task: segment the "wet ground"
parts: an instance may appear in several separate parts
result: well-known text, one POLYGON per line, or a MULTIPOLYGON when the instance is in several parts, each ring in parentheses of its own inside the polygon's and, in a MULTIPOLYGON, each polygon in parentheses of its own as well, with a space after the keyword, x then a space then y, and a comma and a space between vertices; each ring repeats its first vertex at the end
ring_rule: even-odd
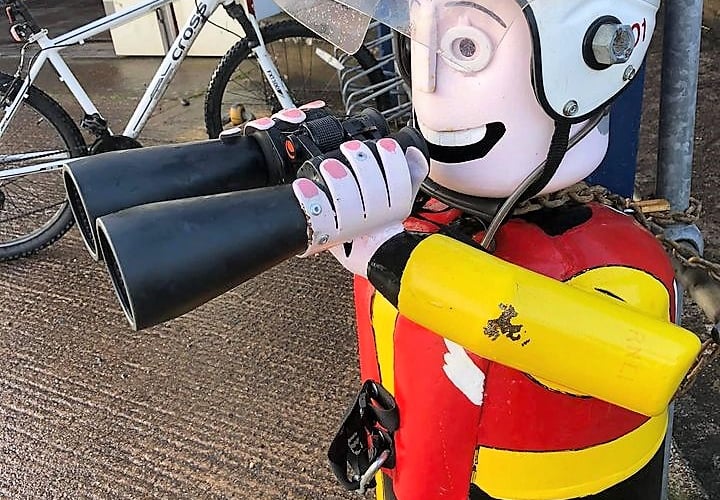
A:
MULTIPOLYGON (((103 268, 89 259, 75 230, 37 257, 0 265, 0 498, 146 497, 227 498, 358 498, 341 492, 326 465, 325 449, 357 385, 356 351, 349 278, 330 257, 288 262, 179 319, 137 334, 129 330, 103 268)), ((676 498, 720 498, 720 362, 716 360, 691 393, 677 402, 672 482, 676 498)), ((707 209, 703 222, 710 257, 720 258, 720 132, 714 121, 720 112, 720 46, 713 30, 705 31, 698 120, 695 192, 707 209)), ((217 60, 193 58, 186 63, 140 139, 146 145, 202 138, 202 93, 217 60)), ((157 63, 154 59, 73 60, 72 66, 95 102, 117 128, 127 119, 157 63)), ((656 129, 658 58, 651 57, 641 149, 639 191, 650 194, 656 129)), ((49 71, 37 84, 59 100, 76 119, 82 114, 49 71)), ((705 327, 695 307, 688 307, 687 325, 697 328, 705 327)), ((0 59, 0 70, 13 70, 13 59, 0 59)))

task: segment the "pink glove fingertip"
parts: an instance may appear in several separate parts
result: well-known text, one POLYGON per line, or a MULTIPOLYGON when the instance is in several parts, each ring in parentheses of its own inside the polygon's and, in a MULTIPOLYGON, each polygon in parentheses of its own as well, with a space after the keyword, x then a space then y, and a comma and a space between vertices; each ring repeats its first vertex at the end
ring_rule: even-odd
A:
POLYGON ((289 109, 282 110, 272 116, 273 118, 282 120, 288 123, 296 124, 300 124, 306 120, 306 115, 301 109, 293 108, 289 109))

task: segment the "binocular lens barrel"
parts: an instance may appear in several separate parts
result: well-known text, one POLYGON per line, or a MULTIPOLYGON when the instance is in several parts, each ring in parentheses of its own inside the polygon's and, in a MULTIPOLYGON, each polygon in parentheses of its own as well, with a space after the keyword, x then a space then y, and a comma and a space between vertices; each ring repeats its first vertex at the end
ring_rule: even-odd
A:
POLYGON ((81 159, 66 166, 64 172, 64 181, 70 205, 87 248, 94 259, 99 260, 102 256, 97 247, 96 220, 100 217, 135 206, 156 202, 258 188, 268 185, 268 176, 264 157, 256 140, 251 137, 240 137, 231 144, 216 140, 177 145, 161 146, 112 152, 81 159))
POLYGON ((97 221, 98 243, 103 254, 116 292, 126 315, 133 329, 139 330, 182 315, 274 266, 304 251, 308 243, 306 218, 299 205, 290 185, 273 187, 141 205, 102 217, 97 221))

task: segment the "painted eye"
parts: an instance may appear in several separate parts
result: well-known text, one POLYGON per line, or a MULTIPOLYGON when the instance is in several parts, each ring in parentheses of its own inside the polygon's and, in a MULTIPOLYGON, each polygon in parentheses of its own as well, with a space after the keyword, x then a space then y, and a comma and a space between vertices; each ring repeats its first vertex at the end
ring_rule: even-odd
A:
POLYGON ((460 53, 463 57, 468 58, 472 58, 476 51, 476 46, 473 40, 469 38, 462 38, 453 42, 456 47, 454 47, 455 51, 460 53))
POLYGON ((441 42, 440 47, 442 56, 454 67, 459 70, 465 72, 476 72, 485 68, 490 62, 492 58, 494 50, 493 44, 489 36, 482 30, 469 26, 458 26, 448 30, 443 36, 441 42))

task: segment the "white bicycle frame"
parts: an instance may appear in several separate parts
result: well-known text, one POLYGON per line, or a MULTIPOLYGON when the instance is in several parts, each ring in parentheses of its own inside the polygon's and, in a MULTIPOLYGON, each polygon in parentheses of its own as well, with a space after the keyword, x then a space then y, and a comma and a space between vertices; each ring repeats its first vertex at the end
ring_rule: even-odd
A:
MULTIPOLYGON (((101 115, 60 54, 63 49, 72 45, 83 44, 85 40, 103 32, 128 23, 170 3, 175 0, 145 0, 131 7, 126 8, 52 39, 47 36, 47 30, 43 30, 32 37, 27 43, 37 43, 41 49, 23 81, 13 101, 6 110, 0 122, 0 138, 3 135, 22 103, 45 63, 49 61, 56 71, 60 79, 68 88, 87 115, 101 115)), ((197 9, 187 21, 170 47, 124 130, 123 135, 134 139, 138 137, 205 24, 205 20, 211 16, 219 6, 233 4, 236 0, 196 0, 197 9)), ((260 44, 252 50, 274 90, 281 105, 285 108, 294 107, 289 92, 265 47, 256 18, 252 13, 248 16, 260 44)), ((30 166, 0 171, 0 180, 30 174, 60 169, 69 162, 65 152, 40 151, 1 157, 3 161, 19 161, 42 157, 53 161, 30 166)))

